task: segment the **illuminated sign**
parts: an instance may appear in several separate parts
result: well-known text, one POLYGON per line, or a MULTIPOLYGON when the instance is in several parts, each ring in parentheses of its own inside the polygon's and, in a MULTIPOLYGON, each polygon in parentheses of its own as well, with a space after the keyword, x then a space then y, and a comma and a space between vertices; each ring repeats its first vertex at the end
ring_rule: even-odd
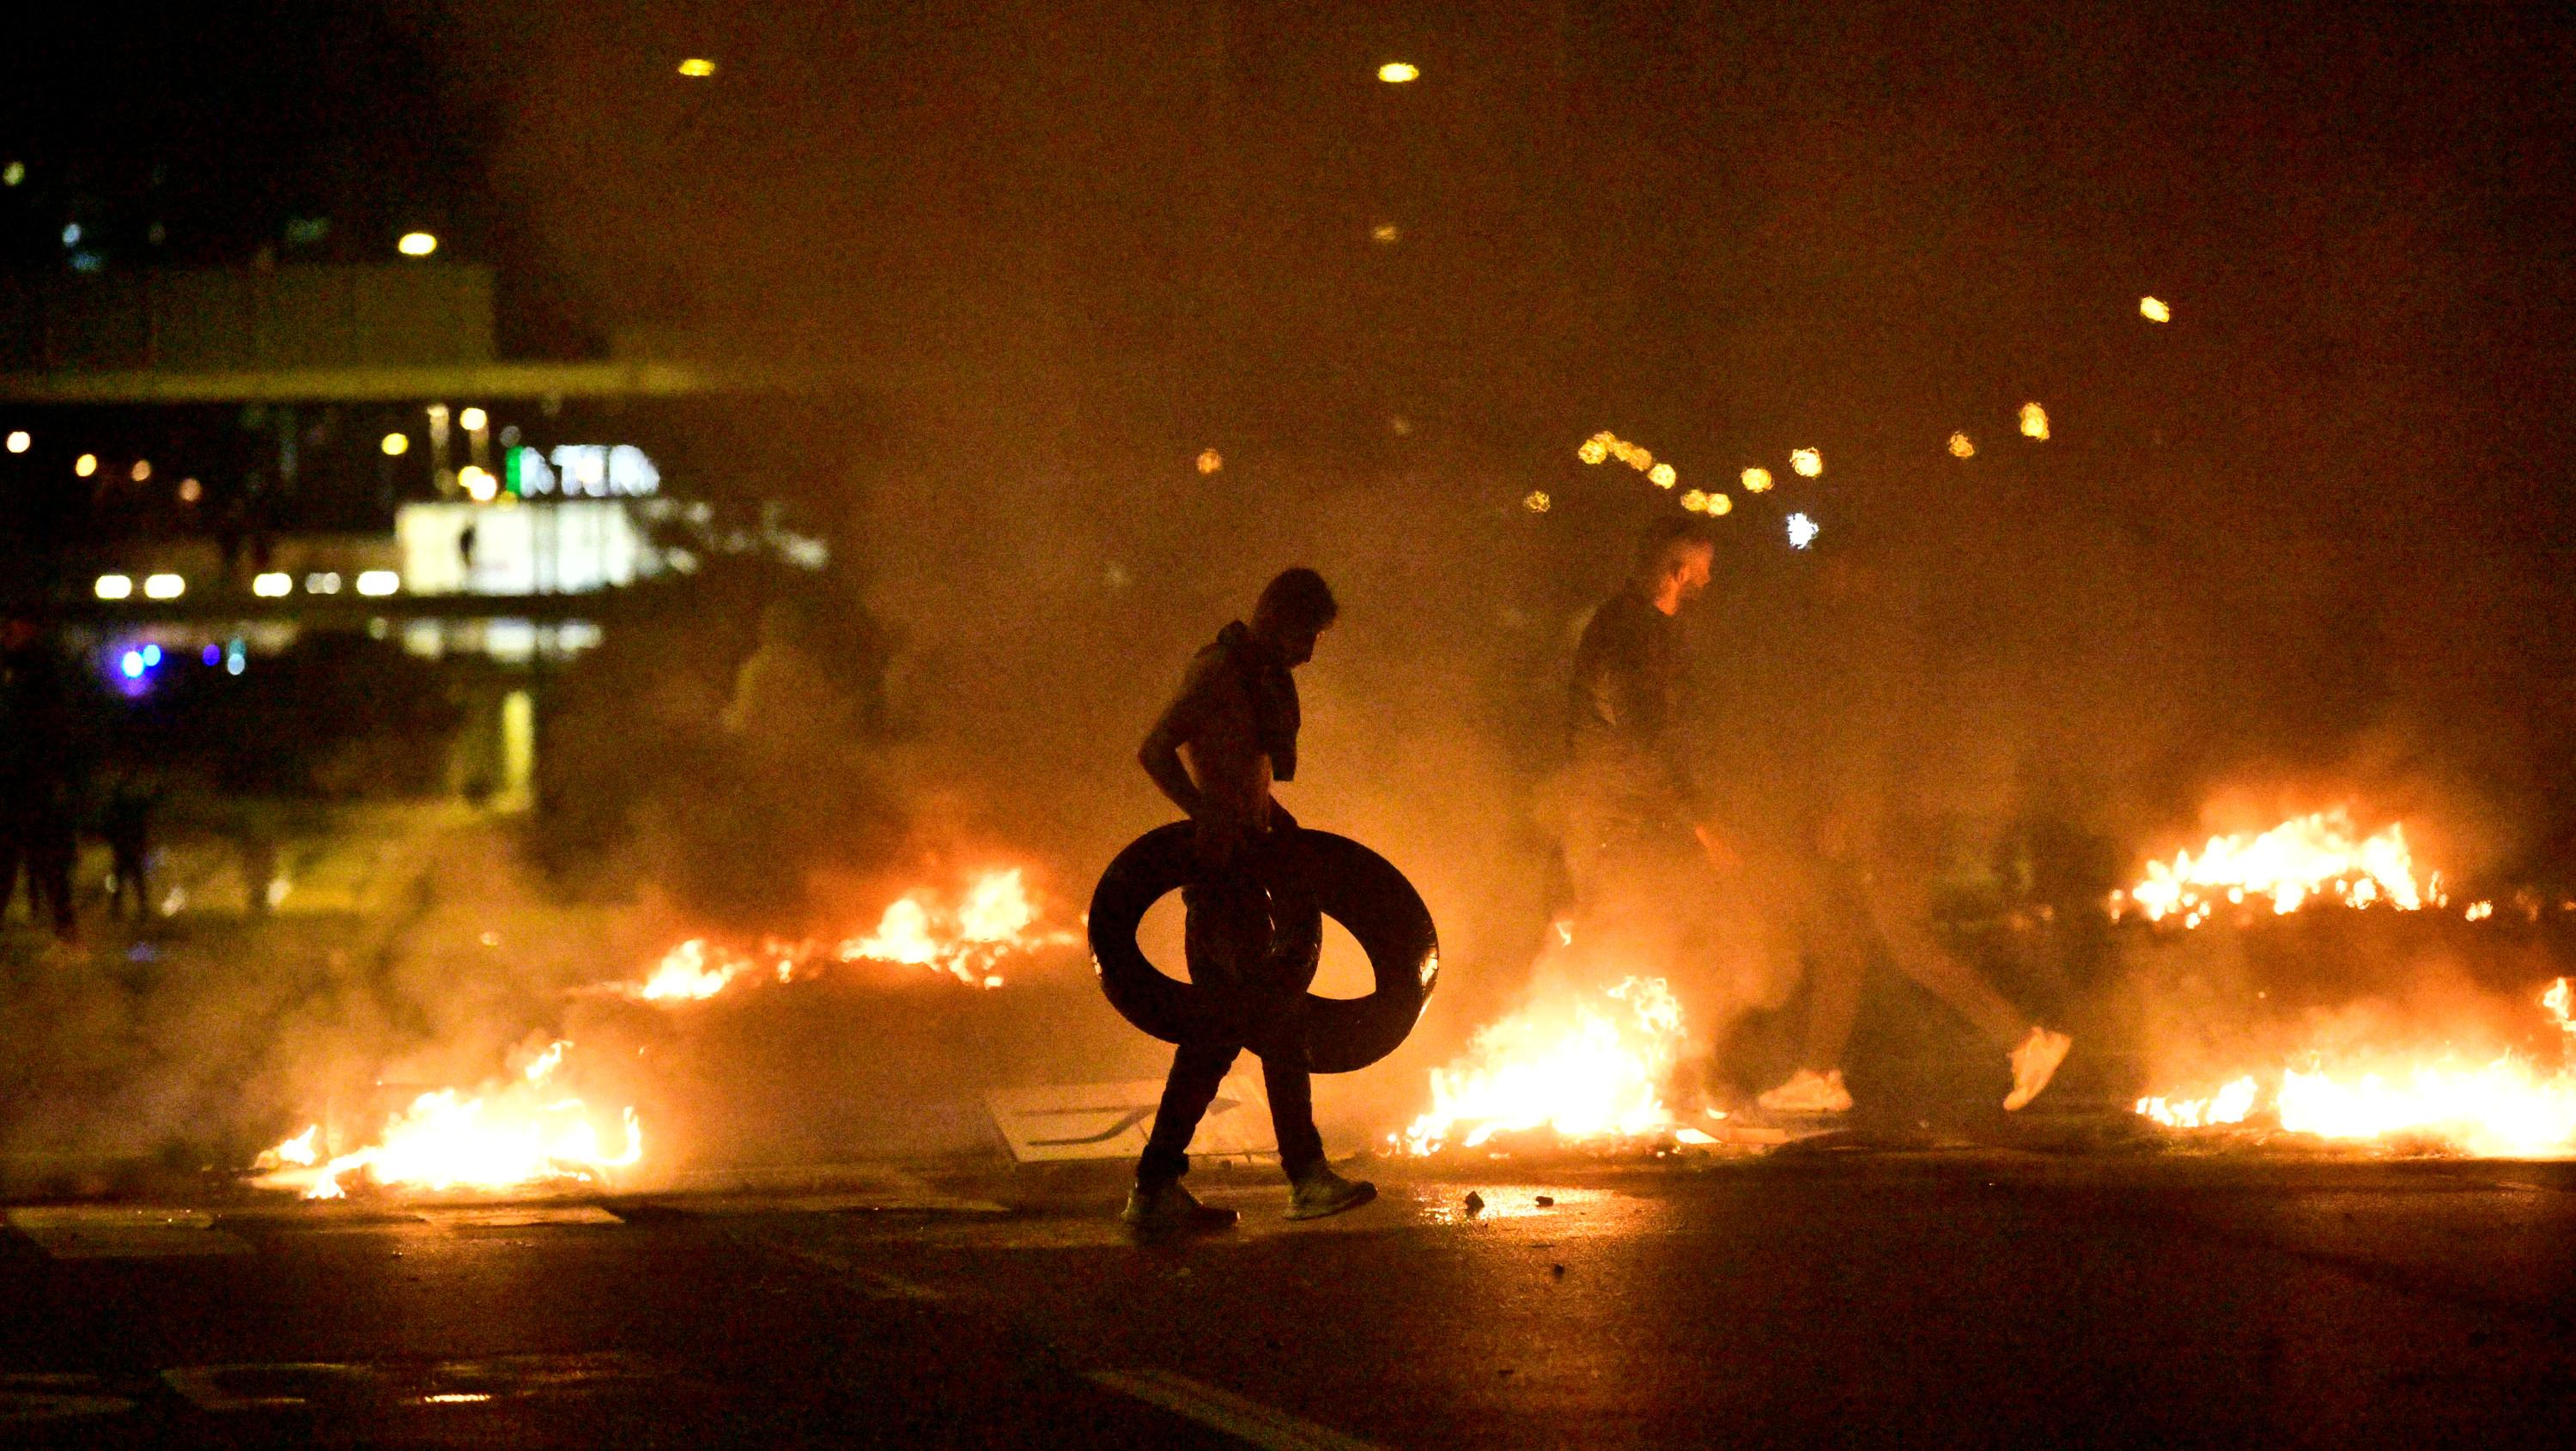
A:
POLYGON ((506 451, 504 487, 510 493, 523 498, 631 498, 657 495, 660 482, 658 468, 642 450, 632 445, 559 445, 547 453, 531 447, 515 447, 506 451))

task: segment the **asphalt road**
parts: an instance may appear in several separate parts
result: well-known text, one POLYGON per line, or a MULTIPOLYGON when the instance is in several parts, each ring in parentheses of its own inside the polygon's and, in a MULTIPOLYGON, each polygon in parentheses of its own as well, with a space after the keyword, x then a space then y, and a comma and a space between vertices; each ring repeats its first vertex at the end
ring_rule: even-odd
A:
POLYGON ((1284 1224, 1284 1191, 1255 1176, 1200 1175, 1205 1196, 1245 1210, 1234 1233, 1140 1248, 1115 1230, 1113 1179, 850 1172, 821 1183, 728 1186, 642 1199, 516 1205, 101 1204, 11 1207, 0 1251, 0 1442, 27 1445, 1531 1445, 2568 1445, 2576 1411, 2576 1165, 2351 1162, 2146 1154, 2045 1156, 1977 1150, 1945 1153, 1785 1153, 1763 1161, 1388 1178, 1382 1202, 1334 1221, 1284 1224))

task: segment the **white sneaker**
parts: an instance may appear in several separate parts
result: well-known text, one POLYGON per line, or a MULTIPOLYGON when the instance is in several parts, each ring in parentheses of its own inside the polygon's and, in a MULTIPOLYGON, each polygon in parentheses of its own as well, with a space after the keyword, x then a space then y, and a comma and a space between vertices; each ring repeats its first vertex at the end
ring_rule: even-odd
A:
POLYGON ((1823 1073, 1801 1068, 1787 1081, 1757 1096, 1757 1105, 1764 1110, 1786 1113, 1841 1113, 1851 1110, 1853 1102, 1839 1069, 1823 1073))
POLYGON ((2007 1112, 2021 1109, 2044 1091, 2071 1048, 2071 1036, 2034 1026, 2025 1040, 2008 1055, 2013 1071, 2014 1087, 2002 1102, 2007 1112))

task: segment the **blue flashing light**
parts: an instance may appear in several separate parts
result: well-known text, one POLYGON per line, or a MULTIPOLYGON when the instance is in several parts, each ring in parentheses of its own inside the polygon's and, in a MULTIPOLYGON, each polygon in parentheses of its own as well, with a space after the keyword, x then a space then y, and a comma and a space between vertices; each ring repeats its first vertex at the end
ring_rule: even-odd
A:
POLYGON ((209 668, 217 666, 223 658, 223 650, 217 645, 210 643, 203 648, 200 656, 202 663, 209 668))
POLYGON ((130 649, 121 656, 119 663, 120 673, 129 680, 140 678, 146 668, 142 652, 130 649))
POLYGON ((163 650, 156 644, 146 644, 141 651, 144 665, 147 669, 156 668, 163 663, 163 650))

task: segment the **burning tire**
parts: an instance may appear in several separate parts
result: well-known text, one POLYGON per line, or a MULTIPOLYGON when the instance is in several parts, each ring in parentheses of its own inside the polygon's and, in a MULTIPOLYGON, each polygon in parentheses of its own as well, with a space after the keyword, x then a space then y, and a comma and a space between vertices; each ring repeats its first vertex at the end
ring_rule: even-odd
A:
MULTIPOLYGON (((1282 908, 1270 958, 1310 981, 1321 947, 1321 916, 1329 915, 1350 931, 1370 960, 1375 988, 1367 996, 1348 1000, 1306 995, 1310 1067, 1317 1072, 1351 1072, 1390 1054, 1413 1029, 1437 980, 1437 933, 1426 906, 1405 876, 1376 852, 1346 837, 1303 829, 1288 835, 1266 863, 1262 881, 1282 908)), ((1088 925, 1095 966, 1110 1004, 1136 1028, 1167 1042, 1222 1033, 1221 1019, 1204 990, 1158 971, 1136 945, 1136 930, 1145 912, 1163 896, 1187 884, 1196 873, 1192 827, 1183 821, 1149 831, 1122 850, 1103 873, 1090 905, 1088 925)))

